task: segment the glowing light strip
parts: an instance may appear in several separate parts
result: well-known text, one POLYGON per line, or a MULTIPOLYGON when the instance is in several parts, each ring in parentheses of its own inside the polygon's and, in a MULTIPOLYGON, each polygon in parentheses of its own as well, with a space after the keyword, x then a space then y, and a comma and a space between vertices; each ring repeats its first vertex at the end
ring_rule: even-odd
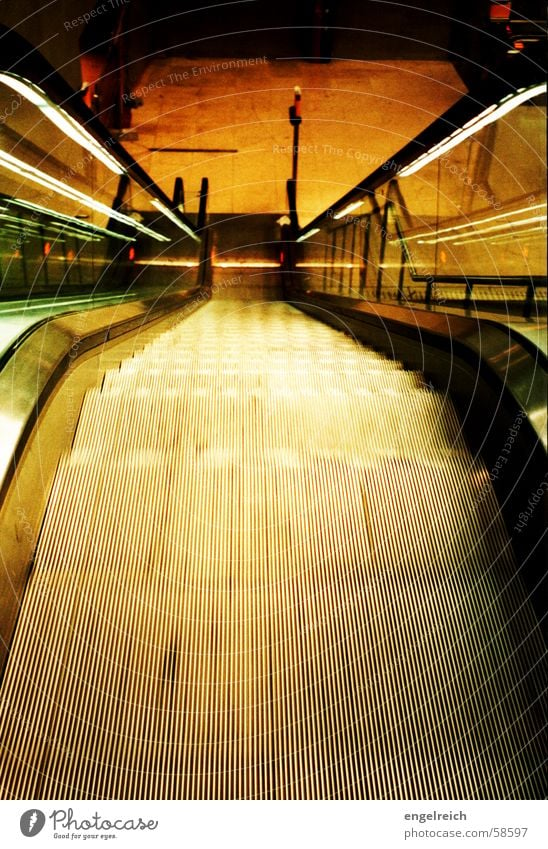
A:
POLYGON ((106 215, 149 235, 159 241, 171 241, 169 238, 155 232, 134 219, 115 210, 45 173, 3 151, 0 151, 0 163, 5 169, 55 192, 60 195, 78 202, 87 207, 106 215))
POLYGON ((340 268, 344 269, 353 268, 359 268, 361 267, 359 263, 345 262, 326 263, 322 262, 303 262, 301 263, 296 263, 296 267, 303 268, 340 268))
MULTIPOLYGON (((467 521, 470 505, 489 481, 486 465, 473 462, 451 400, 399 364, 283 304, 254 304, 251 310, 216 301, 162 333, 122 343, 121 356, 109 360, 100 390, 87 394, 71 445, 59 461, 33 563, 34 579, 27 587, 2 684, 2 697, 11 710, 2 712, 4 795, 17 799, 54 798, 58 787, 76 787, 85 798, 305 799, 507 797, 517 788, 526 798, 539 798, 544 789, 541 768, 545 752, 536 727, 523 728, 524 680, 543 655, 539 639, 526 654, 519 649, 532 621, 519 587, 504 585, 514 562, 506 534, 491 532, 499 506, 487 498, 476 522, 467 521), (452 494, 442 533, 417 534, 416 505, 434 514, 442 492, 452 494), (453 570, 465 552, 474 574, 484 574, 498 557, 503 568, 493 571, 492 598, 453 570), (510 621, 506 653, 517 659, 510 665, 484 651, 510 621), (452 693, 450 708, 428 725, 438 692, 452 693), (57 729, 44 771, 44 745, 31 745, 22 725, 43 742, 57 729), (475 722, 483 702, 501 706, 494 722, 475 722), (434 599, 442 584, 447 592, 421 616, 412 615, 420 599, 434 599), (169 702, 152 683, 163 671, 169 683, 169 702), (459 769, 481 750, 483 770, 459 769), (87 569, 51 569, 52 562, 82 563, 87 569), (454 686, 459 675, 469 675, 477 690, 454 686), (385 616, 382 608, 391 589, 400 596, 385 616), (385 670, 382 686, 371 686, 372 671, 385 670), (513 757, 501 761, 501 733, 513 757), (389 721, 381 722, 389 700, 396 705, 389 721), (351 566, 371 561, 372 550, 377 560, 369 571, 351 566), (89 716, 97 735, 77 720, 89 716), (78 616, 78 638, 72 640, 74 616, 78 616), (89 768, 105 758, 109 768, 89 768), (148 555, 155 569, 142 568, 148 555), (58 676, 60 654, 66 674, 58 676)), ((19 435, 8 415, 0 413, 2 432, 10 447, 19 435)))
POLYGON ((122 300, 135 299, 139 295, 132 293, 117 296, 110 295, 98 296, 93 296, 85 298, 72 298, 68 300, 58 301, 42 301, 38 303, 27 304, 25 301, 23 306, 20 305, 13 308, 6 309, 2 308, 2 315, 13 313, 21 313, 23 308, 25 313, 34 310, 41 310, 46 311, 50 308, 50 313, 55 314, 59 307, 67 306, 71 306, 84 303, 89 303, 94 304, 99 302, 108 301, 117 303, 122 300))
POLYGON ((15 218, 21 225, 39 228, 41 225, 48 229, 52 229, 54 225, 63 228, 62 233, 70 233, 79 237, 84 236, 91 238, 95 236, 106 235, 110 237, 128 242, 136 242, 135 237, 128 236, 117 233, 113 231, 58 212, 54 210, 29 202, 24 202, 13 198, 9 200, 9 206, 2 208, 2 211, 8 212, 10 206, 15 204, 26 209, 33 209, 54 219, 49 223, 38 224, 27 219, 15 218))
POLYGON ((509 221, 505 223, 473 231, 472 233, 450 235, 440 238, 419 241, 418 244, 436 244, 440 242, 447 243, 457 239, 461 239, 464 234, 465 236, 472 235, 477 236, 482 234, 524 225, 538 222, 545 221, 545 216, 542 215, 516 221, 509 221))
POLYGON ((333 216, 335 220, 342 219, 345 215, 349 214, 364 204, 364 201, 356 201, 349 204, 339 212, 333 216))
POLYGON ((67 224, 56 222, 45 223, 41 224, 6 214, 0 213, 0 221, 15 222, 14 224, 4 224, 4 229, 9 229, 19 234, 24 233, 26 237, 35 237, 40 238, 42 234, 52 233, 55 241, 62 242, 65 240, 59 238, 59 234, 67 236, 71 236, 80 240, 91 241, 101 241, 99 235, 91 231, 77 230, 67 224))
POLYGON ((19 229, 24 225, 28 229, 40 229, 40 225, 35 222, 33 222, 22 220, 18 217, 7 214, 2 213, 0 215, 0 219, 8 221, 12 221, 16 223, 19 229))
POLYGON ((0 73, 0 81, 11 88, 31 103, 39 108, 44 115, 67 136, 89 152, 97 159, 101 161, 109 170, 118 175, 126 174, 125 170, 110 153, 105 150, 102 145, 98 142, 74 119, 60 107, 54 104, 39 87, 29 81, 7 73, 0 73))
POLYGON ((527 234, 534 233, 541 237, 545 238, 546 234, 545 228, 538 227, 538 226, 536 227, 527 228, 516 233, 504 233, 494 236, 492 236, 487 239, 475 239, 471 238, 460 241, 455 241, 453 245, 463 245, 467 244, 487 241, 490 243, 503 239, 516 238, 520 238, 527 234))
POLYGON ((199 266, 199 261, 181 261, 159 260, 138 260, 133 264, 138 265, 154 266, 163 267, 173 267, 190 268, 199 266))
POLYGON ((412 175, 445 153, 458 145, 467 138, 476 133, 484 127, 502 117, 526 101, 547 91, 547 84, 543 83, 521 91, 514 96, 509 95, 497 104, 493 104, 446 138, 421 155, 413 162, 398 172, 398 177, 404 177, 412 175))
POLYGON ((320 228, 314 228, 297 238, 297 242, 300 242, 305 240, 314 235, 320 231, 320 228))
MULTIPOLYGON (((212 267, 225 269, 230 268, 279 268, 279 262, 273 262, 257 260, 258 261, 244 261, 231 260, 227 261, 211 262, 212 267)), ((189 268, 199 266, 200 262, 192 260, 136 260, 135 265, 143 265, 165 267, 174 267, 189 268)))
POLYGON ((443 228, 438 230, 427 233, 421 233, 406 237, 406 241, 421 239, 425 236, 436 236, 442 233, 465 229, 503 218, 507 218, 512 215, 520 214, 537 209, 546 208, 546 203, 542 203, 519 209, 510 211, 496 215, 483 218, 450 227, 443 228))
POLYGON ((83 221, 75 217, 69 216, 49 208, 27 201, 22 201, 12 197, 9 201, 9 205, 16 205, 28 209, 32 209, 49 216, 55 219, 54 224, 58 220, 65 221, 75 227, 81 228, 84 231, 88 230, 94 233, 99 233, 110 236, 114 238, 130 242, 136 241, 135 237, 128 236, 116 233, 113 231, 91 223, 83 221))
POLYGON ((160 201, 157 199, 153 199, 151 204, 188 235, 196 241, 201 242, 200 238, 182 221, 176 216, 174 212, 167 207, 160 201))
POLYGON ((230 260, 226 261, 217 261, 212 263, 213 267, 226 268, 279 268, 280 264, 279 262, 260 261, 245 261, 230 260))
MULTIPOLYGON (((51 225, 44 225, 44 230, 65 236, 71 236, 79 240, 100 242, 102 238, 97 234, 87 233, 83 231, 77 231, 65 226, 59 227, 55 227, 51 225)), ((56 241, 58 240, 58 236, 56 236, 56 241)), ((134 239, 129 241, 135 241, 134 239)))

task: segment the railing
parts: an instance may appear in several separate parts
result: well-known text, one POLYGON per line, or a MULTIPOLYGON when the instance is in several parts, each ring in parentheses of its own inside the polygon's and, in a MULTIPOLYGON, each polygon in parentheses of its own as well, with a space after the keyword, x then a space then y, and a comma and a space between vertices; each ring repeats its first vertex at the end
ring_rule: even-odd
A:
POLYGON ((546 313, 545 85, 530 84, 514 92, 491 86, 480 94, 467 95, 402 150, 305 227, 298 227, 294 201, 296 188, 289 180, 288 197, 292 223, 285 269, 304 288, 366 300, 421 304, 429 308, 455 306, 511 313, 521 312, 527 317, 546 313))

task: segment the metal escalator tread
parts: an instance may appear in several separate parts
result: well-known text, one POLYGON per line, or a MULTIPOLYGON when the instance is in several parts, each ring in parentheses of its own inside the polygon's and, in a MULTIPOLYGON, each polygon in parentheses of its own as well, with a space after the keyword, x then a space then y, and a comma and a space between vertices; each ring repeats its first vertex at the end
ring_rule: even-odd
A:
POLYGON ((418 376, 282 303, 211 303, 107 372, 102 387, 87 392, 73 445, 58 469, 1 690, 1 773, 3 798, 111 798, 432 799, 537 798, 542 796, 542 749, 539 732, 542 641, 492 495, 477 498, 488 474, 466 449, 450 400, 426 387, 418 376))

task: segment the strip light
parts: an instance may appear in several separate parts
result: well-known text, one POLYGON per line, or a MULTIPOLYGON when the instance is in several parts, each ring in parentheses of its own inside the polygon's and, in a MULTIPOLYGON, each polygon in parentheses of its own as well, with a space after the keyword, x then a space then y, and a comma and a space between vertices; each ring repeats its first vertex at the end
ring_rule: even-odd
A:
POLYGON ((338 220, 349 214, 364 204, 364 201, 356 201, 349 204, 339 212, 333 216, 334 220, 338 220))
MULTIPOLYGON (((502 239, 515 238, 521 239, 524 235, 533 233, 540 237, 546 238, 545 229, 537 227, 530 227, 515 233, 503 233, 489 237, 488 241, 491 243, 502 239)), ((455 241, 453 245, 463 245, 472 243, 476 243, 479 241, 487 241, 487 240, 471 238, 469 239, 465 239, 461 241, 455 241)))
POLYGON ((437 236, 443 233, 452 232, 477 226, 479 224, 483 224, 511 216, 539 209, 544 209, 547 203, 542 203, 522 208, 508 211, 500 214, 479 219, 450 227, 448 227, 426 233, 417 234, 406 237, 407 242, 417 239, 421 243, 425 243, 424 236, 437 236))
POLYGON ((140 265, 164 267, 190 268, 199 267, 199 261, 186 261, 182 260, 178 261, 169 260, 165 259, 166 260, 139 260, 135 261, 134 265, 140 265))
POLYGON ((15 224, 9 223, 3 225, 3 229, 9 229, 19 234, 23 233, 40 238, 43 233, 52 233, 56 241, 63 242, 59 235, 70 236, 87 242, 92 241, 100 242, 101 240, 98 234, 81 230, 77 230, 70 226, 62 222, 38 223, 7 214, 0 213, 0 221, 11 222, 15 222, 15 224))
POLYGON ((229 260, 224 261, 213 261, 211 266, 225 269, 232 268, 279 268, 279 262, 264 261, 260 260, 255 261, 251 260, 247 261, 229 260))
POLYGON ((172 241, 169 237, 157 233, 129 216, 119 212, 47 174, 4 151, 0 151, 0 166, 20 176, 25 179, 38 184, 60 195, 101 213, 122 223, 133 227, 159 241, 172 241))
POLYGON ((176 216, 174 212, 167 207, 160 201, 157 199, 153 199, 151 204, 188 235, 196 241, 201 242, 200 238, 182 221, 176 216))
POLYGON ((320 228, 314 228, 297 238, 296 242, 301 242, 305 240, 319 232, 320 232, 320 228))
POLYGON ((527 89, 519 89, 515 95, 508 95, 497 104, 493 104, 478 115, 466 123, 463 127, 456 130, 443 140, 418 157, 415 161, 398 172, 399 177, 409 176, 415 173, 431 162, 458 145, 467 138, 476 133, 486 126, 502 117, 529 99, 546 92, 547 88, 546 82, 527 89))
MULTIPOLYGON (((90 297, 78 298, 71 298, 68 300, 41 301, 40 303, 25 303, 25 313, 34 310, 46 310, 50 308, 52 314, 58 311, 58 308, 65 306, 71 306, 84 303, 93 305, 104 301, 117 302, 123 299, 127 300, 131 297, 135 298, 139 295, 130 292, 119 296, 113 296, 112 294, 100 296, 96 295, 91 295, 90 297)), ((17 306, 9 309, 2 308, 2 315, 13 313, 20 313, 21 307, 17 306)))
MULTIPOLYGON (((212 267, 225 269, 234 268, 279 268, 279 263, 259 260, 255 261, 245 261, 229 260, 227 261, 211 262, 212 267)), ((164 259, 160 260, 140 260, 136 261, 135 265, 141 265, 165 267, 172 267, 191 268, 199 266, 199 261, 193 260, 177 260, 164 259)))
POLYGON ((502 229, 507 229, 510 227, 519 227, 528 224, 545 221, 545 215, 540 215, 532 217, 504 223, 472 231, 469 233, 459 233, 452 235, 446 236, 440 239, 421 240, 419 243, 426 244, 435 244, 439 242, 449 242, 469 236, 478 236, 486 233, 498 231, 502 229))
POLYGON ((362 267, 360 263, 346 262, 336 262, 332 263, 318 262, 303 262, 301 263, 297 262, 295 267, 302 268, 339 268, 343 269, 358 268, 362 267))
POLYGON ((89 152, 115 174, 119 175, 126 174, 125 170, 109 152, 74 119, 60 107, 53 103, 40 88, 29 81, 7 73, 0 73, 0 81, 11 88, 31 103, 39 108, 44 115, 67 136, 89 152))

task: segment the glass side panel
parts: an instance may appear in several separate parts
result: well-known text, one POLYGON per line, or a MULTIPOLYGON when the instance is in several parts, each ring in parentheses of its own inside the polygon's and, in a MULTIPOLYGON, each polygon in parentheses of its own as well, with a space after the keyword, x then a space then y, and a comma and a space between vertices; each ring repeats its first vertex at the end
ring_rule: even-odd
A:
POLYGON ((47 117, 39 107, 14 91, 6 84, 0 82, 0 115, 7 117, 0 124, 0 190, 3 194, 85 220, 100 227, 107 227, 109 214, 96 208, 101 203, 109 210, 117 192, 119 177, 94 157, 92 153, 70 138, 47 117), (74 192, 79 192, 83 197, 78 199, 74 192), (53 178, 57 183, 50 182, 47 178, 53 178), (11 113, 6 116, 11 103, 11 113))
POLYGON ((180 230, 165 212, 153 207, 153 198, 110 153, 108 141, 100 146, 69 114, 52 103, 41 89, 27 80, 5 73, 0 73, 0 299, 24 298, 110 289, 121 290, 134 283, 140 287, 152 285, 142 268, 136 272, 131 264, 151 252, 147 240, 157 247, 185 237, 191 244, 193 255, 198 259, 198 243, 180 230))
MULTIPOLYGON (((541 94, 517 106, 411 174, 398 175, 375 192, 364 197, 361 207, 337 220, 330 214, 314 240, 324 245, 336 238, 336 252, 324 251, 328 291, 354 297, 412 302, 459 304, 489 303, 512 309, 514 303, 541 313, 546 310, 546 94, 541 94), (342 244, 348 267, 340 263, 342 244)), ((305 265, 313 249, 304 240, 300 260, 305 265)))

